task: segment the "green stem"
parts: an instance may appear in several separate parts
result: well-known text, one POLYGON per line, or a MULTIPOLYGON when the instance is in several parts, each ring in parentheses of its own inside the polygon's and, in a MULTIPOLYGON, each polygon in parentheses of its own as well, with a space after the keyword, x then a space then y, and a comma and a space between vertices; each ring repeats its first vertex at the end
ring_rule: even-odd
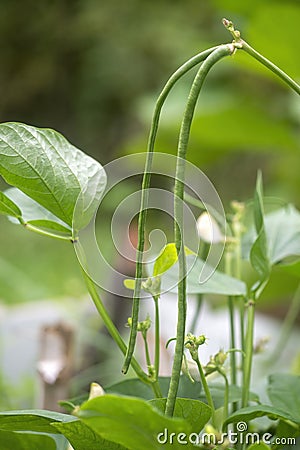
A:
POLYGON ((251 47, 250 45, 243 40, 240 41, 241 44, 241 48, 258 61, 274 73, 280 78, 290 87, 296 92, 300 95, 300 85, 295 82, 294 80, 278 67, 273 63, 251 47))
POLYGON ((61 235, 51 232, 44 230, 29 223, 22 221, 19 218, 20 223, 28 230, 34 232, 43 236, 54 238, 60 240, 67 241, 72 243, 74 242, 74 238, 71 236, 65 236, 61 235))
POLYGON ((215 411, 214 403, 207 382, 202 366, 199 360, 199 358, 194 359, 195 363, 196 362, 198 369, 202 386, 204 390, 208 405, 210 406, 212 413, 212 425, 215 429, 216 428, 215 411))
POLYGON ((143 178, 141 200, 138 224, 138 237, 135 280, 136 279, 133 297, 132 316, 132 323, 128 347, 126 354, 122 372, 127 373, 134 351, 137 333, 137 329, 139 310, 139 306, 143 268, 143 256, 145 236, 145 225, 146 221, 148 200, 149 194, 148 190, 150 186, 153 155, 156 138, 162 107, 169 93, 177 81, 190 70, 202 61, 217 48, 213 47, 193 57, 184 64, 170 77, 158 98, 154 109, 148 142, 147 149, 147 154, 143 178))
MULTIPOLYGON (((123 354, 126 354, 127 347, 114 324, 111 319, 97 291, 94 284, 85 271, 82 269, 83 278, 84 278, 86 286, 99 314, 101 317, 108 331, 115 342, 123 354)), ((131 365, 136 374, 140 380, 150 385, 151 381, 147 375, 142 369, 136 360, 132 357, 131 365)))
POLYGON ((169 390, 166 405, 166 415, 171 416, 173 415, 178 388, 184 349, 186 318, 186 261, 184 249, 183 224, 183 205, 184 191, 185 161, 190 132, 193 117, 198 97, 204 81, 209 71, 220 59, 233 53, 235 47, 231 44, 220 46, 209 55, 203 63, 196 75, 189 94, 181 126, 179 137, 174 192, 174 213, 175 243, 178 255, 179 276, 178 291, 178 312, 176 340, 175 353, 169 390))
POLYGON ((255 304, 254 300, 250 299, 248 303, 247 318, 247 326, 245 342, 245 357, 243 371, 243 379, 242 402, 242 407, 246 407, 248 405, 250 388, 253 353, 253 344, 254 328, 255 308, 255 304))
POLYGON ((151 366, 151 362, 149 350, 147 339, 147 338, 146 334, 142 334, 143 336, 144 343, 145 349, 145 351, 146 363, 149 368, 151 366))
MULTIPOLYGON (((225 422, 228 416, 229 395, 229 384, 228 379, 226 375, 223 371, 219 371, 219 372, 223 377, 225 382, 224 401, 224 409, 223 418, 223 422, 225 422)), ((225 431, 226 433, 226 430, 225 431)))
POLYGON ((159 305, 159 297, 153 297, 155 305, 155 356, 154 363, 155 367, 156 379, 157 379, 159 375, 160 361, 160 326, 159 305))

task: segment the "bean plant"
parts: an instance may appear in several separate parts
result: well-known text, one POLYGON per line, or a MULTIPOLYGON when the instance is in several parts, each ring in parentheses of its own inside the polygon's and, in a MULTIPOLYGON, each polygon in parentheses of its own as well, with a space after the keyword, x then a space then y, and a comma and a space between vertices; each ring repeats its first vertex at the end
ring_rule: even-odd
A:
MULTIPOLYGON (((286 373, 270 375, 268 379, 268 402, 262 404, 251 383, 254 348, 255 307, 269 281, 273 266, 280 265, 292 266, 300 255, 300 214, 293 205, 284 204, 267 212, 262 173, 258 172, 253 199, 248 203, 233 202, 224 222, 215 209, 187 191, 186 173, 188 144, 195 110, 205 79, 218 62, 242 51, 270 70, 295 92, 300 94, 300 86, 284 72, 245 42, 229 20, 224 19, 223 23, 234 41, 205 50, 185 62, 167 81, 155 105, 149 138, 142 184, 138 222, 138 239, 136 255, 136 270, 134 279, 124 279, 124 287, 132 296, 132 314, 128 321, 130 335, 128 345, 116 327, 101 298, 97 284, 91 275, 81 235, 96 214, 108 182, 105 170, 99 163, 72 145, 58 132, 13 122, 0 124, 0 173, 10 188, 0 194, 0 213, 28 230, 49 238, 61 240, 63 245, 73 244, 87 289, 109 333, 124 356, 123 375, 131 368, 135 375, 115 385, 101 389, 93 382, 89 398, 80 403, 62 398, 66 413, 41 410, 9 411, 0 413, 0 440, 2 449, 67 449, 70 443, 75 450, 104 450, 127 449, 138 450, 184 448, 257 450, 287 448, 285 444, 295 444, 300 432, 300 377, 286 373), (174 239, 163 247, 150 264, 145 259, 146 224, 156 139, 162 108, 169 93, 181 78, 192 69, 199 67, 192 83, 183 115, 179 134, 173 190, 174 212, 174 239), (218 294, 227 301, 230 326, 229 346, 220 350, 207 361, 203 361, 201 350, 210 336, 193 334, 194 327, 200 328, 199 310, 202 298, 205 294, 218 294), (160 304, 168 290, 176 292, 177 324, 176 336, 170 336, 167 345, 175 345, 171 377, 160 377, 160 321, 160 304), (195 251, 186 244, 185 203, 197 208, 199 237, 207 245, 195 251), (140 306, 141 298, 149 296, 154 304, 154 348, 152 361, 148 337, 152 324, 148 315, 141 317, 140 306), (197 296, 198 305, 191 329, 187 329, 187 312, 190 293, 197 296), (147 368, 134 356, 138 332, 142 336, 147 368), (209 265, 209 253, 221 247, 222 259, 218 267, 209 265), (256 282, 248 283, 241 269, 243 263, 252 267, 256 282), (210 274, 203 281, 199 278, 204 269, 210 274), (212 374, 218 375, 219 383, 214 383, 212 374)), ((293 305, 293 314, 297 310, 298 294, 293 305)), ((290 315, 286 328, 294 318, 290 315)))

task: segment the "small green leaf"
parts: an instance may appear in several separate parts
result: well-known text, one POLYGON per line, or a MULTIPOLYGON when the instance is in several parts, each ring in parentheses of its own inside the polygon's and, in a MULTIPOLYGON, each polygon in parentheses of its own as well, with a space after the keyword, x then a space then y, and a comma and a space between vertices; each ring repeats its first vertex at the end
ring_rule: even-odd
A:
POLYGON ((133 279, 125 279, 123 283, 124 283, 124 285, 127 289, 134 290, 135 288, 135 280, 133 279))
POLYGON ((10 431, 4 431, 0 430, 0 436, 1 450, 57 450, 57 447, 54 439, 50 436, 38 434, 21 433, 17 433, 10 431))
POLYGON ((300 424, 300 376, 293 375, 285 373, 277 373, 269 376, 268 393, 270 400, 275 407, 289 411, 293 421, 300 424))
MULTIPOLYGON (((169 418, 162 414, 154 407, 144 400, 132 397, 126 397, 111 395, 107 394, 84 403, 77 414, 86 425, 103 438, 120 444, 130 450, 143 449, 161 449, 161 444, 159 443, 158 436, 167 430, 169 437, 172 432, 176 436, 183 432, 187 436, 192 430, 190 425, 186 420, 177 418, 169 418)), ((164 448, 171 450, 175 446, 167 441, 164 448)), ((185 448, 194 448, 188 442, 185 448)))
POLYGON ((156 259, 153 269, 153 275, 154 277, 162 274, 175 264, 178 258, 177 253, 176 247, 174 243, 170 243, 165 246, 156 259))
MULTIPOLYGON (((174 413, 174 417, 182 418, 188 421, 192 427, 193 432, 199 433, 204 427, 209 420, 211 416, 211 408, 207 404, 197 400, 185 398, 179 398, 177 397, 175 405, 174 413)), ((158 410, 164 413, 166 404, 166 398, 156 399, 150 400, 151 405, 155 406, 158 410)))
POLYGON ((7 183, 16 187, 71 227, 75 222, 75 226, 78 230, 88 224, 97 209, 106 184, 106 176, 104 170, 100 164, 69 143, 62 135, 52 129, 41 129, 19 123, 11 122, 0 124, 0 173, 7 183))
POLYGON ((2 192, 0 192, 0 214, 7 215, 12 217, 19 218, 23 215, 22 214, 20 210, 16 204, 2 192))
POLYGON ((75 450, 126 450, 126 448, 120 445, 102 438, 80 420, 76 420, 71 422, 65 423, 56 423, 52 424, 54 428, 65 436, 75 450))

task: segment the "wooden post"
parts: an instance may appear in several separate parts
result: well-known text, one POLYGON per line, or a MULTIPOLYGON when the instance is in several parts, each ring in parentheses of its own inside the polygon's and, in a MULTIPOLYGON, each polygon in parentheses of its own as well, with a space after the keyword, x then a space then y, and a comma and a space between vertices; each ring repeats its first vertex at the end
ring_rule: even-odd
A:
POLYGON ((57 401, 69 398, 69 390, 70 380, 73 370, 73 363, 74 331, 72 327, 65 323, 61 322, 54 325, 44 326, 41 331, 40 355, 37 364, 37 368, 40 380, 40 392, 38 404, 39 408, 55 411, 62 411, 57 401))

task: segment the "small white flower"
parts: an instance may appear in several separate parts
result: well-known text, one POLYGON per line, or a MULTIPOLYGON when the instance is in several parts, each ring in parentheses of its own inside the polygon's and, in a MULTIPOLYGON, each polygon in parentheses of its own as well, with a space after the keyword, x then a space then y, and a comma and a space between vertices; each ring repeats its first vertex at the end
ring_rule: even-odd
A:
POLYGON ((222 233, 217 223, 213 217, 209 213, 205 212, 198 217, 196 224, 198 234, 200 238, 205 242, 212 244, 220 243, 225 241, 225 237, 222 233))

